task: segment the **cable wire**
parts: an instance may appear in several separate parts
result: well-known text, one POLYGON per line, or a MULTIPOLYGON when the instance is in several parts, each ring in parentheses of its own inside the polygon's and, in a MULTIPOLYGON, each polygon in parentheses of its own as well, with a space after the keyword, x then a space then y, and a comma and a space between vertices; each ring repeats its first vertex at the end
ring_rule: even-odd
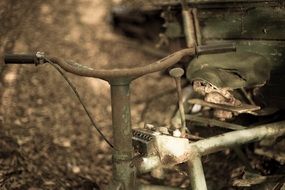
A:
POLYGON ((81 98, 78 93, 75 87, 70 81, 64 73, 59 67, 55 65, 55 63, 51 61, 51 60, 46 57, 43 57, 43 59, 47 61, 53 67, 58 71, 67 83, 68 83, 72 90, 75 94, 82 106, 91 122, 93 127, 95 127, 95 128, 101 136, 111 148, 115 148, 114 147, 101 131, 96 124, 94 118, 93 120, 90 113, 87 109, 81 98))

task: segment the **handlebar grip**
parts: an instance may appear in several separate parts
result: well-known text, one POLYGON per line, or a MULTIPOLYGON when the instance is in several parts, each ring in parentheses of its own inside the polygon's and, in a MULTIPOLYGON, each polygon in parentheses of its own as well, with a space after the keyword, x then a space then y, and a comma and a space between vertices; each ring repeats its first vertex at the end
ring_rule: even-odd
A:
POLYGON ((36 55, 37 54, 5 54, 4 56, 4 60, 5 64, 36 64, 38 63, 38 59, 36 55))

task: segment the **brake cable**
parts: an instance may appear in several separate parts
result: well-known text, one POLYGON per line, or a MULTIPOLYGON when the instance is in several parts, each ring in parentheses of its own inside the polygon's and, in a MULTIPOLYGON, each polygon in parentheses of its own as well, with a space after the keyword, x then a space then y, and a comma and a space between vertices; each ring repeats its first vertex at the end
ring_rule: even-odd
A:
POLYGON ((72 90, 75 94, 78 99, 84 110, 91 122, 93 127, 96 129, 101 136, 111 148, 115 148, 114 147, 111 143, 105 136, 101 131, 97 125, 94 119, 93 120, 90 113, 87 109, 80 96, 77 91, 75 87, 70 81, 61 69, 53 62, 48 58, 44 56, 42 56, 42 60, 43 59, 49 63, 50 63, 50 65, 56 69, 61 75, 68 84, 72 90))

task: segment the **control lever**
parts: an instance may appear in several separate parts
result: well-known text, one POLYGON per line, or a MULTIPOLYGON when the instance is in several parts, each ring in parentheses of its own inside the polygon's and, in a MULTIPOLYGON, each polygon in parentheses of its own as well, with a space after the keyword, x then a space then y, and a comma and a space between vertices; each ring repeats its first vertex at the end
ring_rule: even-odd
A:
POLYGON ((185 135, 186 129, 185 111, 184 110, 182 94, 181 83, 181 77, 183 76, 184 72, 185 71, 181 68, 177 68, 179 67, 175 68, 174 68, 169 71, 170 76, 172 76, 175 80, 177 90, 178 100, 179 109, 181 121, 181 134, 179 135, 178 133, 177 135, 175 134, 176 132, 173 133, 174 135, 175 136, 185 135))

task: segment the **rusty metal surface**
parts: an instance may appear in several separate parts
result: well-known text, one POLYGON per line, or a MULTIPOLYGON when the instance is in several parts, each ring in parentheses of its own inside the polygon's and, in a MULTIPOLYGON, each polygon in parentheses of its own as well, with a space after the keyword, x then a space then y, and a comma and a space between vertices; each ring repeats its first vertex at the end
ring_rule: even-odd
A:
POLYGON ((193 190, 207 190, 207 187, 202 163, 201 158, 199 155, 195 155, 197 156, 194 156, 187 162, 189 170, 190 177, 190 181, 192 189, 193 190))
POLYGON ((182 163, 188 160, 189 155, 187 155, 187 148, 189 144, 189 140, 186 138, 175 137, 169 134, 165 134, 157 132, 151 131, 147 132, 147 130, 137 129, 133 131, 135 135, 132 139, 138 143, 144 144, 146 148, 143 148, 142 153, 145 157, 145 160, 141 160, 140 163, 144 166, 139 166, 140 170, 147 170, 145 168, 149 168, 151 164, 157 164, 165 166, 170 166, 182 163), (160 161, 158 163, 155 157, 158 156, 160 161), (149 160, 153 160, 156 162, 149 162, 149 160))
MULTIPOLYGON (((111 85, 112 111, 114 147, 113 158, 113 173, 115 188, 127 190, 131 190, 136 188, 136 171, 132 163, 133 156, 132 135, 140 137, 135 140, 147 145, 144 151, 152 156, 148 160, 144 160, 140 163, 144 170, 151 170, 161 165, 166 166, 170 166, 185 162, 190 159, 188 163, 191 171, 190 176, 193 190, 197 189, 202 190, 207 189, 200 156, 212 153, 232 146, 260 140, 269 137, 281 135, 285 134, 284 122, 275 123, 250 129, 242 130, 199 141, 189 144, 189 140, 185 138, 179 138, 168 135, 161 134, 148 137, 148 135, 134 134, 131 128, 130 102, 129 83, 134 79, 146 74, 158 71, 174 65, 185 56, 197 54, 201 52, 216 53, 220 51, 224 51, 224 47, 211 49, 206 46, 203 48, 199 46, 194 48, 196 44, 195 39, 194 28, 199 26, 196 12, 196 20, 191 17, 193 16, 190 10, 183 10, 182 14, 184 19, 185 33, 189 48, 174 53, 152 64, 146 66, 128 69, 98 70, 86 67, 74 62, 66 62, 61 59, 55 58, 51 59, 65 70, 72 73, 83 76, 99 78, 109 81, 111 85)), ((252 20, 246 20, 243 16, 239 21, 242 27, 227 27, 232 31, 220 34, 216 29, 224 28, 232 18, 224 17, 221 23, 221 17, 211 18, 205 14, 207 18, 203 20, 203 25, 207 25, 203 30, 204 38, 209 39, 229 39, 242 37, 248 39, 253 37, 256 39, 265 39, 275 40, 269 30, 265 27, 260 30, 258 38, 255 32, 246 29, 249 24, 252 24, 252 20), (231 32, 232 36, 227 36, 231 32)), ((243 104, 241 105, 231 102, 227 105, 221 105, 218 103, 228 103, 220 96, 213 93, 206 97, 209 102, 198 100, 194 103, 232 112, 241 113, 249 113, 258 109, 258 106, 247 105, 243 104)), ((245 3, 270 2, 263 0, 194 0, 190 3, 236 3, 234 2, 245 3)), ((283 39, 285 34, 273 28, 273 31, 283 39)), ((261 10, 264 15, 271 15, 269 10, 261 10)), ((251 18, 251 13, 257 13, 249 11, 247 18, 251 18)), ((181 79, 175 81, 178 87, 181 79)), ((284 12, 279 12, 282 18, 284 12)), ((182 124, 184 127, 185 123, 182 118, 182 124)), ((240 18, 239 15, 233 19, 240 18)), ((200 36, 200 40, 199 45, 202 40, 200 36)), ((223 115, 227 112, 222 112, 223 115)), ((281 23, 279 21, 274 23, 281 23)), ((273 25, 280 26, 278 24, 273 25)))
POLYGON ((113 178, 114 180, 122 183, 124 190, 130 190, 134 189, 136 181, 136 174, 135 167, 131 164, 134 154, 132 144, 132 135, 131 122, 130 103, 130 99, 129 84, 125 85, 111 85, 112 113, 113 137, 114 144, 113 157, 113 178))
POLYGON ((180 163, 187 162, 190 170, 190 177, 192 189, 201 190, 207 189, 200 157, 209 154, 228 148, 239 145, 262 140, 268 138, 276 137, 280 136, 285 135, 285 121, 280 121, 282 122, 278 122, 247 129, 231 132, 220 135, 206 139, 190 143, 188 139, 180 138, 172 137, 174 136, 160 134, 155 137, 156 154, 150 157, 146 157, 136 166, 143 172, 147 172, 158 167, 169 167, 180 163))
POLYGON ((153 131, 149 130, 137 129, 133 129, 133 135, 132 139, 133 141, 133 145, 136 150, 143 155, 148 156, 155 155, 156 153, 155 145, 154 144, 154 140, 156 135, 160 134, 160 133, 153 131))
POLYGON ((63 69, 68 72, 81 76, 89 77, 98 78, 105 80, 112 83, 128 84, 130 81, 147 74, 163 70, 177 63, 185 56, 192 56, 196 54, 205 54, 210 53, 214 51, 230 52, 235 51, 235 47, 233 47, 232 43, 227 43, 220 45, 208 45, 202 46, 205 48, 197 47, 193 47, 180 50, 169 55, 151 64, 144 66, 132 68, 116 69, 107 70, 101 69, 94 69, 80 64, 72 61, 68 62, 63 59, 54 57, 50 59, 57 64, 63 69))
POLYGON ((52 58, 52 60, 65 70, 74 74, 82 76, 98 78, 109 81, 115 78, 126 77, 131 78, 129 79, 134 79, 146 74, 162 70, 167 68, 177 63, 182 57, 186 56, 190 56, 195 54, 195 48, 188 48, 176 52, 160 60, 148 65, 134 68, 116 69, 109 70, 95 69, 84 66, 74 62, 67 62, 62 59, 58 58, 52 58))
POLYGON ((181 85, 181 78, 184 73, 184 70, 181 68, 174 68, 169 71, 170 77, 171 75, 174 79, 176 84, 178 100, 179 109, 181 121, 181 129, 183 135, 185 132, 186 127, 185 114, 183 102, 182 92, 181 85))
MULTIPOLYGON (((136 169, 132 162, 134 154, 132 144, 131 114, 130 113, 130 97, 129 86, 131 81, 143 75, 154 72, 159 71, 177 63, 181 58, 187 55, 194 55, 196 52, 196 48, 187 48, 174 53, 150 65, 128 69, 97 70, 81 65, 75 62, 67 62, 59 58, 52 58, 50 59, 57 64, 63 69, 71 73, 82 76, 98 78, 108 81, 111 86, 112 121, 113 127, 114 150, 113 151, 113 180, 110 187, 115 184, 119 184, 123 190, 133 190, 136 186, 136 169)), ((177 161, 181 163, 180 157, 174 154, 176 157, 167 160, 168 154, 162 155, 161 160, 173 164, 177 161)), ((222 48, 226 51, 233 51, 226 46, 222 48)), ((51 60, 44 56, 45 57, 41 57, 44 61, 51 60)))
POLYGON ((248 143, 253 142, 260 141, 260 140, 272 137, 276 137, 285 135, 285 121, 279 121, 281 122, 277 122, 259 126, 252 128, 236 131, 231 132, 220 135, 203 140, 198 141, 194 143, 190 144, 189 149, 191 152, 191 147, 194 147, 195 150, 198 149, 200 155, 205 155, 219 151, 226 148, 234 146, 248 143))

